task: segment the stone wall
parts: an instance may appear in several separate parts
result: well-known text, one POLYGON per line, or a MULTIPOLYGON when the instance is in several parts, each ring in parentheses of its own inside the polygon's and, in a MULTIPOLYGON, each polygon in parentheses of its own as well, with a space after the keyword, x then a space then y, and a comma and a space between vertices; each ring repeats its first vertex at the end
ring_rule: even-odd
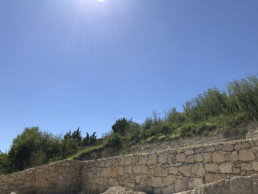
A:
POLYGON ((42 193, 70 193, 74 191, 79 191, 81 184, 81 164, 79 161, 67 160, 62 161, 58 162, 52 164, 26 170, 20 172, 5 176, 0 176, 0 194, 9 194, 14 191, 17 194, 42 193))
POLYGON ((192 189, 205 183, 209 183, 234 176, 246 176, 258 173, 258 139, 251 139, 247 140, 241 140, 214 144, 183 148, 175 150, 168 150, 146 154, 131 155, 88 161, 65 160, 52 164, 0 177, 0 194, 15 192, 18 194, 31 193, 70 193, 80 191, 87 193, 100 193, 112 186, 123 186, 127 189, 142 191, 149 193, 173 193, 192 189))
POLYGON ((82 189, 90 193, 97 193, 102 192, 112 186, 120 185, 126 188, 151 193, 170 193, 190 190, 200 185, 235 176, 239 176, 250 175, 258 173, 258 139, 250 140, 241 140, 194 147, 188 147, 175 150, 169 150, 147 154, 131 155, 83 162, 82 173, 82 189))
POLYGON ((222 180, 216 182, 210 183, 196 187, 194 190, 177 193, 178 194, 253 194, 258 193, 258 175, 254 175, 250 176, 240 176, 222 180))

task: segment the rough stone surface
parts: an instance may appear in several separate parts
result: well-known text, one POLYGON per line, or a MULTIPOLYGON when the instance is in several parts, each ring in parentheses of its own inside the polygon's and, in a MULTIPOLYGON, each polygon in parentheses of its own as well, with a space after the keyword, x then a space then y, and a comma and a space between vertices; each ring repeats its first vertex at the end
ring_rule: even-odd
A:
POLYGON ((191 174, 191 172, 190 167, 185 165, 186 166, 181 166, 179 169, 180 172, 185 176, 190 176, 191 174))
POLYGON ((203 185, 197 187, 191 191, 187 191, 178 193, 176 194, 256 194, 258 190, 258 175, 252 175, 254 176, 240 177, 235 177, 212 183, 203 185))
POLYGON ((241 150, 239 153, 239 160, 242 161, 246 161, 255 160, 255 157, 252 150, 241 150))
POLYGON ((140 192, 129 190, 127 190, 123 187, 119 186, 115 186, 108 189, 108 190, 101 194, 145 194, 144 192, 140 192))
POLYGON ((219 167, 221 173, 232 173, 232 164, 230 163, 223 163, 225 164, 221 164, 219 167))
POLYGON ((258 171, 258 162, 253 162, 252 165, 253 165, 253 169, 256 171, 258 171))
POLYGON ((224 154, 225 156, 225 152, 219 151, 217 152, 215 152, 212 154, 213 162, 218 163, 224 162, 225 161, 224 154))
POLYGON ((187 182, 187 181, 180 179, 179 179, 175 181, 175 192, 178 192, 187 190, 188 187, 187 182))
POLYGON ((188 188, 191 189, 192 189, 198 186, 203 184, 204 183, 202 178, 191 178, 188 183, 188 188))
MULTIPOLYGON (((109 188, 113 186, 123 186, 127 191, 132 190, 143 191, 147 193, 170 193, 188 190, 203 184, 221 180, 229 177, 240 176, 246 176, 258 173, 258 139, 251 139, 247 140, 243 140, 205 145, 201 145, 173 150, 165 150, 161 152, 155 152, 147 154, 131 155, 88 161, 66 160, 32 169, 5 176, 0 176, 0 194, 10 194, 11 192, 22 193, 72 193, 82 191, 82 193, 99 193, 104 192, 109 188)), ((235 181, 229 183, 235 185, 235 181)))
POLYGON ((205 164, 205 169, 208 171, 212 172, 216 172, 218 169, 218 164, 210 163, 212 164, 205 164))

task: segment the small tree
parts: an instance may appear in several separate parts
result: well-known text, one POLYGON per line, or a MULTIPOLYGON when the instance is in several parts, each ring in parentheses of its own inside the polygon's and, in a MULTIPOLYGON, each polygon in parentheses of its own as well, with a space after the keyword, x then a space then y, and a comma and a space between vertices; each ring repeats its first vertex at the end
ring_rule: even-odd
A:
POLYGON ((90 136, 88 132, 87 131, 86 136, 87 137, 83 138, 83 146, 95 145, 94 144, 96 143, 97 139, 96 132, 95 132, 90 136))
POLYGON ((112 125, 112 129, 114 133, 121 133, 119 134, 124 135, 127 129, 128 129, 130 125, 129 120, 128 122, 126 118, 122 118, 122 119, 117 120, 113 126, 112 125))

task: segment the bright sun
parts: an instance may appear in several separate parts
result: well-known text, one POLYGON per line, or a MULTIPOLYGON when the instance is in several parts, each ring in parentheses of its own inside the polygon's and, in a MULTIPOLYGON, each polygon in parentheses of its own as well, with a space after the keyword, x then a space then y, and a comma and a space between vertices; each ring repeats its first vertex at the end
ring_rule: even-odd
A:
POLYGON ((106 1, 104 0, 98 0, 96 1, 102 2, 106 1))

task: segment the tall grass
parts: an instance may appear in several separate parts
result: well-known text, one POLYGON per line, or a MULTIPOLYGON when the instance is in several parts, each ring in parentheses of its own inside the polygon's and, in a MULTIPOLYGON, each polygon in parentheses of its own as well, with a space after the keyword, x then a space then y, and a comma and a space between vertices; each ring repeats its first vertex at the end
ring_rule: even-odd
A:
POLYGON ((235 135, 243 136, 245 132, 237 130, 237 126, 250 121, 257 121, 258 117, 258 79, 257 75, 253 75, 246 78, 247 79, 236 80, 228 84, 225 90, 220 90, 216 88, 212 88, 208 90, 187 102, 183 106, 183 111, 179 112, 174 108, 166 114, 165 118, 158 117, 156 113, 153 114, 153 118, 148 117, 142 125, 138 127, 134 127, 133 130, 129 128, 126 134, 128 140, 136 140, 146 139, 150 137, 155 136, 178 134, 183 137, 187 136, 207 134, 210 131, 216 128, 220 128, 223 129, 226 136, 235 135))
MULTIPOLYGON (((131 148, 137 143, 143 141, 149 143, 149 142, 167 140, 180 137, 187 137, 197 135, 205 135, 215 129, 221 130, 225 136, 229 137, 233 136, 244 137, 246 132, 245 128, 237 127, 243 124, 252 121, 257 121, 258 117, 258 80, 257 75, 253 76, 250 76, 245 79, 237 80, 230 82, 224 90, 220 90, 216 88, 211 88, 187 102, 183 105, 183 111, 179 112, 174 108, 167 112, 164 118, 161 118, 160 115, 153 111, 153 117, 147 117, 144 123, 138 124, 132 121, 132 119, 126 120, 124 117, 115 123, 121 124, 121 120, 123 121, 123 131, 119 133, 119 129, 110 133, 105 135, 102 139, 102 147, 121 149, 121 153, 130 151, 131 148)), ((84 151, 85 152, 90 152, 95 149, 84 151)))

